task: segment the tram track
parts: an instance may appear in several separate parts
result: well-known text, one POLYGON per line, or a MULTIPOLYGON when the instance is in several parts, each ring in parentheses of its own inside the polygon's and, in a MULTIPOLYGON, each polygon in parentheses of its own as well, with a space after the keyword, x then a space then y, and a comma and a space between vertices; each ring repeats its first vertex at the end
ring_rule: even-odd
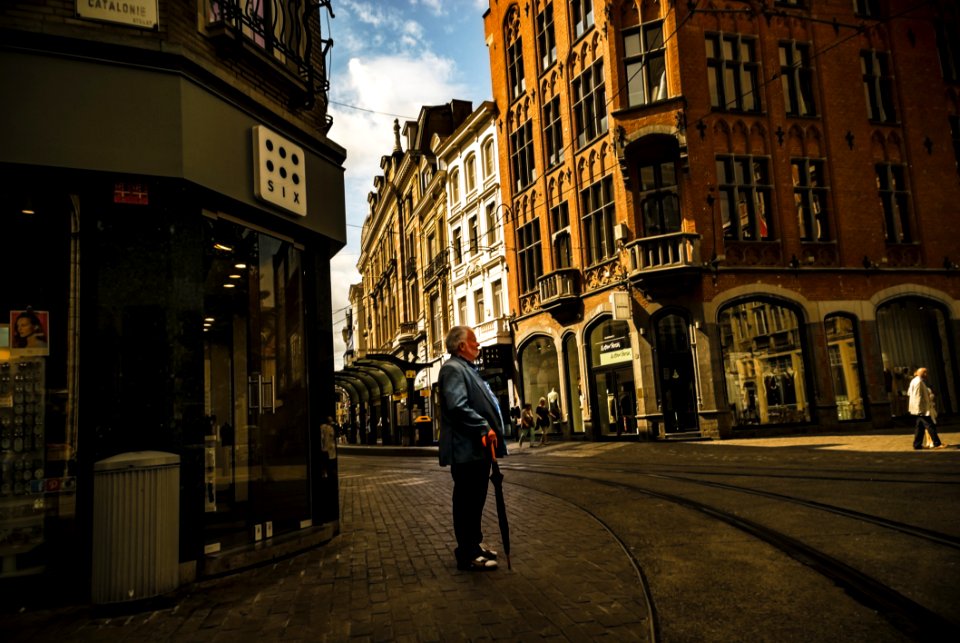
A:
MULTIPOLYGON (((706 503, 621 480, 608 480, 594 476, 547 470, 542 467, 521 467, 513 470, 529 474, 547 476, 611 487, 621 493, 628 490, 696 512, 736 529, 770 546, 822 576, 840 588, 861 605, 878 613, 897 630, 912 639, 922 641, 960 640, 960 627, 886 584, 831 555, 781 531, 706 503)), ((833 508, 831 512, 849 519, 865 522, 928 541, 936 545, 958 548, 958 539, 921 528, 857 512, 833 508)), ((632 470, 632 475, 643 475, 681 482, 690 482, 733 491, 752 491, 744 488, 660 474, 639 474, 632 470)), ((831 510, 831 506, 767 492, 757 492, 771 499, 798 504, 823 511, 831 510)), ((510 479, 509 484, 543 492, 539 487, 510 479)), ((600 521, 593 511, 567 499, 600 521)), ((652 614, 656 612, 655 598, 650 596, 652 614)), ((633 555, 629 555, 642 573, 642 568, 633 555)), ((609 531, 622 542, 613 529, 609 531)))

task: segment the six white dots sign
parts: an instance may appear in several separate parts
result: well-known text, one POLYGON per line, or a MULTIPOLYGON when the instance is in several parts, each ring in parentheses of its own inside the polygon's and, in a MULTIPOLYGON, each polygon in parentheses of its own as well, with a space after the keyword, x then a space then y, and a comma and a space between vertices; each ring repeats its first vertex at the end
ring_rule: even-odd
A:
POLYGON ((302 148, 263 126, 259 125, 253 127, 253 146, 254 190, 256 197, 301 216, 306 216, 307 212, 305 182, 305 158, 302 148))

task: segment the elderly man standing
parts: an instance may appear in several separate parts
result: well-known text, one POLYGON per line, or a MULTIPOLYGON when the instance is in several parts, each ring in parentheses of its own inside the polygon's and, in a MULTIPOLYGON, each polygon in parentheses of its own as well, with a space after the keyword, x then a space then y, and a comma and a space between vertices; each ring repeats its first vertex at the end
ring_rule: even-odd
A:
POLYGON ((491 444, 499 457, 506 455, 501 413, 495 396, 473 364, 479 354, 480 347, 473 330, 466 326, 456 326, 450 330, 444 343, 451 357, 440 369, 438 380, 440 398, 441 424, 439 442, 440 466, 450 466, 454 483, 453 498, 453 518, 457 547, 455 552, 458 569, 473 571, 493 570, 497 568, 496 553, 482 547, 481 517, 486 498, 491 467, 491 444))
POLYGON ((925 431, 929 432, 933 443, 933 448, 941 448, 946 447, 941 442, 932 418, 935 414, 933 395, 926 383, 928 372, 926 367, 917 368, 915 375, 908 388, 908 412, 916 418, 916 424, 913 447, 916 451, 921 449, 925 431))

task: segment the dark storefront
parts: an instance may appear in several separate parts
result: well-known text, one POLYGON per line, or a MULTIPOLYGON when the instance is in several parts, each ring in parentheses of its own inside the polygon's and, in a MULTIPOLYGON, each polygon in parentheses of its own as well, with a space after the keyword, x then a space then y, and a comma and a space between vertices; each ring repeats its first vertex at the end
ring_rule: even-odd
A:
POLYGON ((89 587, 94 462, 120 453, 145 450, 170 452, 180 456, 180 582, 237 565, 226 557, 264 539, 323 539, 338 529, 336 476, 321 473, 320 423, 334 411, 329 259, 345 242, 342 166, 345 152, 334 143, 307 135, 276 116, 232 100, 182 73, 9 50, 0 52, 0 77, 7 88, 14 78, 30 78, 15 102, 6 101, 0 121, 0 201, 4 252, 0 254, 0 433, 2 452, 0 495, 0 584, 13 592, 34 580, 82 599, 89 587))

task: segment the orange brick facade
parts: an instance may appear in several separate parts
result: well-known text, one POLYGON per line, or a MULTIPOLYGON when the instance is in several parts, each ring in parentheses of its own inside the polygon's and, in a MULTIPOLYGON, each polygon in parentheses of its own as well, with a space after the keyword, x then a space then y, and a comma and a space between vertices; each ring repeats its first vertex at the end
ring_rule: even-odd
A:
POLYGON ((906 412, 904 392, 915 368, 940 359, 933 381, 942 413, 955 413, 960 402, 956 361, 960 255, 948 231, 960 229, 957 145, 960 109, 958 14, 952 3, 872 2, 851 0, 693 3, 492 0, 485 21, 498 121, 504 202, 512 212, 505 229, 523 400, 533 402, 553 388, 561 394, 567 433, 598 439, 627 434, 728 436, 741 429, 885 425, 906 412), (563 149, 551 167, 556 137, 551 102, 557 97, 563 149), (527 121, 533 141, 525 148, 527 121))

